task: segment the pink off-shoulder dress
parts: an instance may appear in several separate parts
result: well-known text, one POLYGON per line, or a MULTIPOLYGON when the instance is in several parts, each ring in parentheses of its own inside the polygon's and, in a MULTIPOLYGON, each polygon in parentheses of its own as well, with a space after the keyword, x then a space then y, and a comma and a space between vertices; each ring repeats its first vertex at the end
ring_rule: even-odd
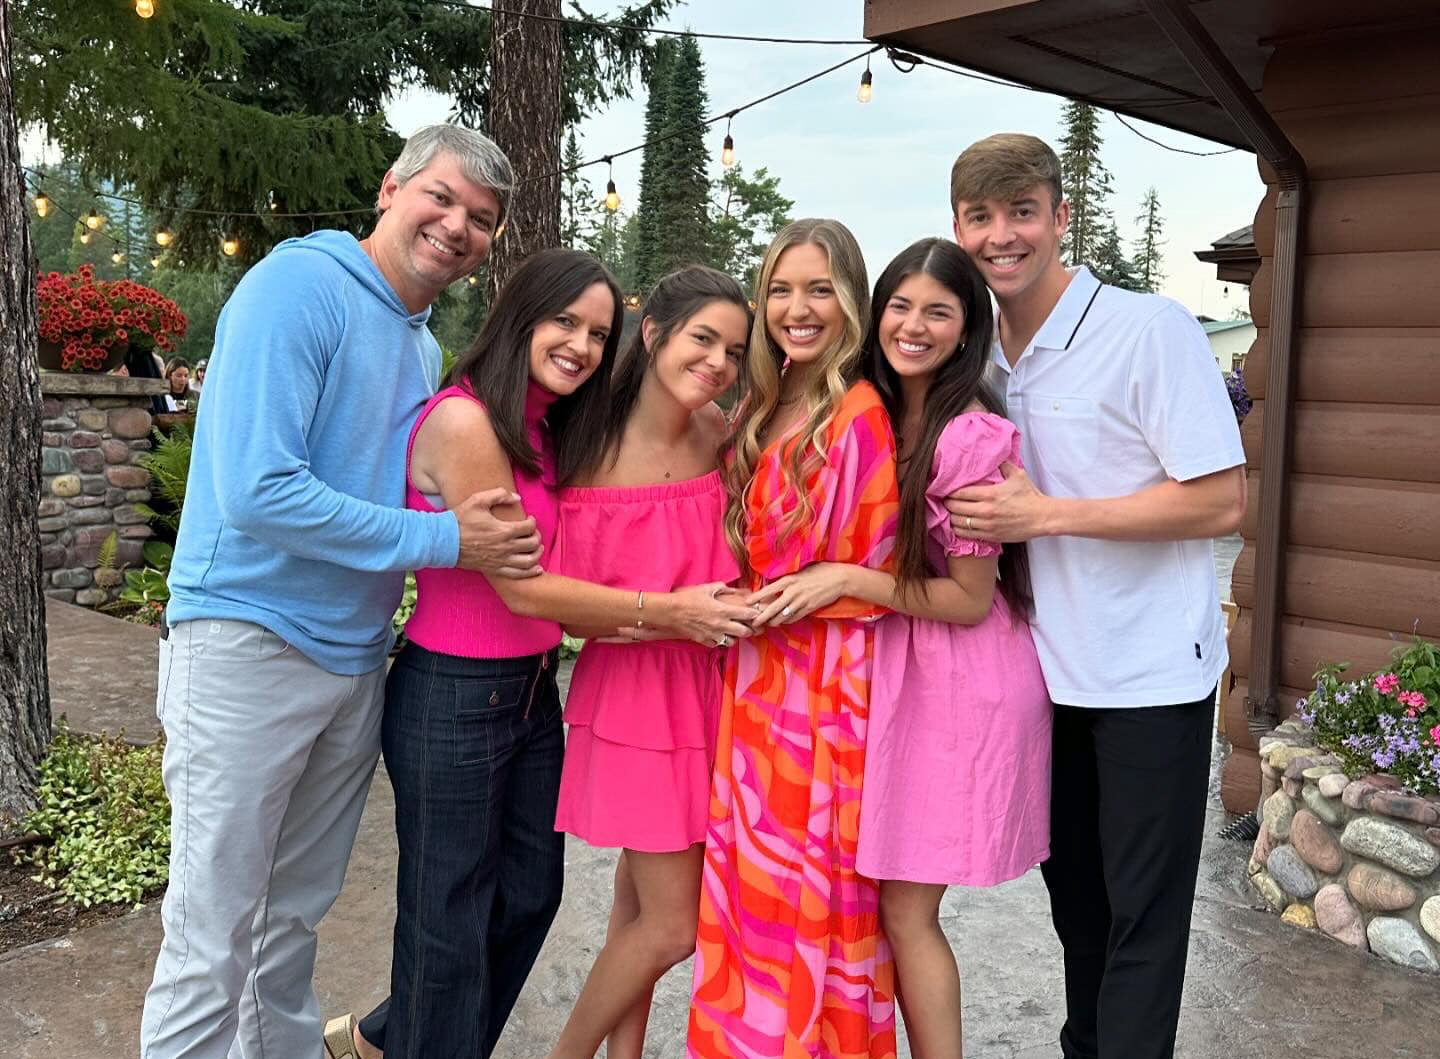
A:
MULTIPOLYGON (((1052 709, 1028 625, 1013 622, 1006 601, 997 589, 990 612, 978 625, 968 626, 891 614, 877 624, 857 861, 859 871, 876 879, 985 886, 1013 879, 1048 857, 1052 709)), ((927 496, 930 560, 941 571, 948 556, 994 556, 1002 551, 999 543, 962 540, 952 532, 943 499, 958 488, 1002 481, 1001 463, 1021 464, 1019 434, 1007 419, 986 413, 966 413, 951 420, 937 441, 927 496)))
MULTIPOLYGON (((716 732, 723 691, 724 651, 681 640, 618 644, 589 641, 582 650, 573 671, 564 712, 568 730, 555 827, 599 847, 617 847, 649 852, 675 852, 705 840, 716 732)), ((562 490, 555 567, 567 575, 627 590, 663 591, 695 584, 734 581, 739 569, 724 539, 722 520, 727 496, 719 471, 694 479, 641 487, 573 487, 562 490)))

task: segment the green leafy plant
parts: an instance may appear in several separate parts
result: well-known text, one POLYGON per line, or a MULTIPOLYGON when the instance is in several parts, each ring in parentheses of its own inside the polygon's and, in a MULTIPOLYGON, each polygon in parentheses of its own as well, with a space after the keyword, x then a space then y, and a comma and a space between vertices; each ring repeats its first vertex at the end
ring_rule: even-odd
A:
POLYGON ((189 426, 182 422, 176 422, 168 435, 156 430, 152 431, 154 442, 152 450, 138 457, 136 462, 150 473, 152 493, 170 504, 171 511, 162 513, 143 503, 135 504, 136 510, 151 520, 166 526, 173 532, 178 532, 191 458, 193 439, 189 426))
POLYGON ((417 592, 415 579, 413 572, 407 572, 401 602, 392 618, 392 625, 395 633, 398 637, 403 631, 414 611, 417 592))
POLYGON ((1440 647, 1417 637, 1409 645, 1396 648, 1390 666, 1352 681, 1343 679, 1349 663, 1328 664, 1316 672, 1316 690, 1298 703, 1300 718, 1313 727, 1317 742, 1340 757, 1347 774, 1358 775, 1379 770, 1395 776, 1409 789, 1421 794, 1440 793, 1440 647))
POLYGON ((173 547, 163 541, 151 540, 144 543, 143 554, 147 565, 139 570, 126 570, 125 575, 125 585, 118 595, 120 600, 142 606, 142 612, 156 604, 162 609, 169 599, 168 583, 167 578, 173 556, 173 547))
POLYGON ((18 851, 15 859, 38 868, 35 880, 59 890, 68 899, 87 907, 100 903, 138 903, 148 893, 164 885, 168 877, 170 806, 161 779, 162 743, 133 747, 121 738, 94 740, 72 735, 62 720, 41 767, 36 809, 25 816, 21 827, 44 837, 45 843, 18 851))

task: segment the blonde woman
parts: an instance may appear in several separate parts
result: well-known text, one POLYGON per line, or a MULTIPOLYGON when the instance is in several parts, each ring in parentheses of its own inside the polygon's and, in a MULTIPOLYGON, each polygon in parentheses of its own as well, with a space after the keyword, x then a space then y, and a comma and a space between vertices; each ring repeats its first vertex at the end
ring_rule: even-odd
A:
MULTIPOLYGON (((873 643, 872 620, 884 611, 873 605, 844 597, 796 622, 785 614, 733 648, 728 659, 703 868, 694 987, 689 1026, 689 1055, 702 1058, 796 1055, 877 1059, 895 1055, 893 964, 878 925, 878 887, 854 870, 873 643)), ((756 286, 759 300, 746 370, 750 394, 732 429, 733 459, 728 469, 727 536, 752 591, 818 561, 837 561, 889 571, 898 505, 894 441, 881 399, 871 385, 856 382, 869 314, 868 285, 861 253, 850 231, 834 220, 796 220, 780 232, 766 254, 756 286)))

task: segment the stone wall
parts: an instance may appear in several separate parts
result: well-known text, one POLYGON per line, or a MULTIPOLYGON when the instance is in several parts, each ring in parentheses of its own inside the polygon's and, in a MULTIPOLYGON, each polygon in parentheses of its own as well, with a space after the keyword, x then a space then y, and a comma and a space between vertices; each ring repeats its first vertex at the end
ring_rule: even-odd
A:
POLYGON ((1292 719, 1259 742, 1262 776, 1261 828, 1248 867, 1251 885, 1269 908, 1296 926, 1320 930, 1340 941, 1417 970, 1440 974, 1440 796, 1421 797, 1405 793, 1393 777, 1377 774, 1351 780, 1340 770, 1338 759, 1314 747, 1308 728, 1292 719))
POLYGON ((43 415, 42 494, 38 510, 46 596, 93 607, 116 597, 124 578, 120 568, 143 564, 142 547, 152 530, 134 504, 150 500, 148 472, 135 461, 151 447, 151 396, 164 390, 163 380, 41 371, 43 415), (113 567, 98 570, 98 551, 112 532, 119 536, 113 567))

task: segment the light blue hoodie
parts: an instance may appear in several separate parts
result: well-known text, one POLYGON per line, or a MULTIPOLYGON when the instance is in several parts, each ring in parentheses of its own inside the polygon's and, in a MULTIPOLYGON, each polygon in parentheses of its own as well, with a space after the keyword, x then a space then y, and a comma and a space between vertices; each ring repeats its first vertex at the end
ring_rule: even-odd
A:
POLYGON ((353 676, 381 665, 393 641, 390 620, 400 598, 406 569, 455 566, 459 549, 458 523, 452 513, 433 514, 404 510, 408 434, 418 413, 437 386, 441 351, 426 327, 430 309, 412 315, 354 237, 328 230, 281 243, 242 279, 219 316, 196 433, 180 532, 170 576, 169 624, 206 617, 254 621, 277 634, 329 672, 353 676))

